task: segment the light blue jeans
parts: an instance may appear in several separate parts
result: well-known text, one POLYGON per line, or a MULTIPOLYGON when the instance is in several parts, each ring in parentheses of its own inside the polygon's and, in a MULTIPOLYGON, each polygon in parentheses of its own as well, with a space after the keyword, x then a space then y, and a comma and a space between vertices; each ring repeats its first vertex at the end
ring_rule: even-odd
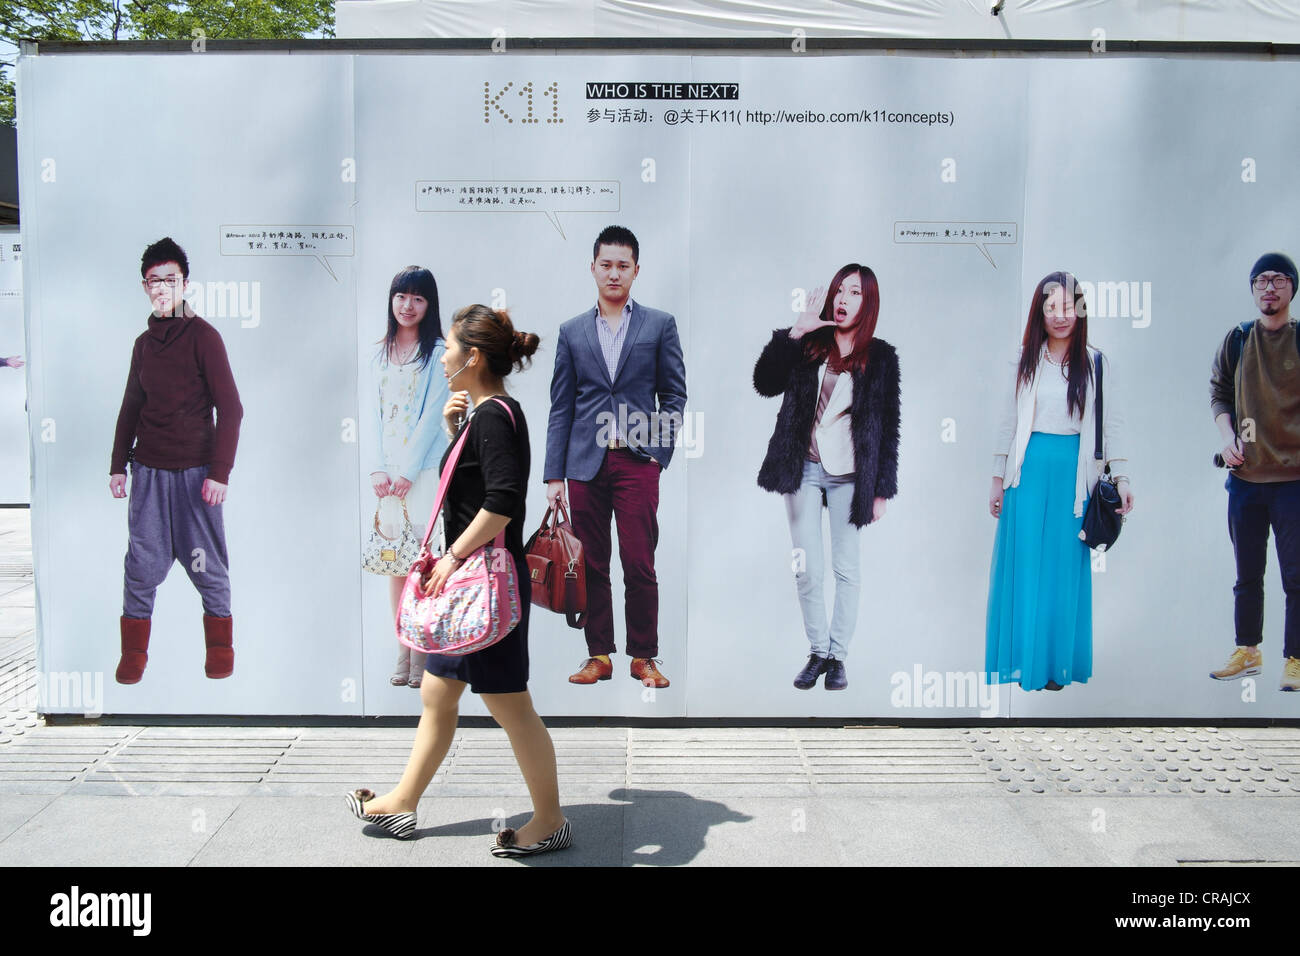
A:
POLYGON ((832 476, 819 463, 805 460, 801 486, 795 493, 784 495, 793 548, 792 560, 805 629, 813 654, 845 660, 857 619, 861 581, 859 539, 859 530, 849 522, 854 486, 854 475, 832 476), (829 513, 832 567, 836 583, 832 617, 828 626, 823 584, 825 575, 823 554, 821 509, 824 490, 829 513))

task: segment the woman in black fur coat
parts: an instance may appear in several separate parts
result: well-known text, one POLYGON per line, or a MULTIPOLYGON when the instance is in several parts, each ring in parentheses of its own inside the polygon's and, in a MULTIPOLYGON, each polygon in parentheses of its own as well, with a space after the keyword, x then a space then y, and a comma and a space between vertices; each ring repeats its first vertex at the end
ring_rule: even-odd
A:
POLYGON ((900 412, 900 376, 896 349, 874 335, 879 311, 878 281, 870 268, 852 262, 837 271, 828 290, 814 289, 807 309, 789 329, 776 329, 754 368, 754 386, 760 395, 784 397, 758 478, 759 487, 783 494, 794 548, 796 584, 811 655, 793 683, 799 689, 812 688, 823 673, 828 691, 847 688, 844 662, 857 619, 860 585, 859 529, 885 515, 885 502, 896 494, 900 412), (829 512, 833 571, 836 581, 833 613, 828 623, 823 588, 824 579, 821 510, 824 504, 829 512))

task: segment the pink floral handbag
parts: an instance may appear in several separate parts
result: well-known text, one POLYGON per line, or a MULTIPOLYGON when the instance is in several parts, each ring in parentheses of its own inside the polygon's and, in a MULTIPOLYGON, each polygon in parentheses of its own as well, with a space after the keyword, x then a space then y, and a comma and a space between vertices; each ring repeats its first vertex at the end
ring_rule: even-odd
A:
MULTIPOLYGON (((468 655, 489 647, 504 638, 519 622, 521 610, 514 558, 504 545, 504 528, 492 542, 477 549, 451 574, 438 597, 425 596, 423 580, 439 559, 429 552, 428 543, 469 431, 467 425, 456 443, 441 474, 437 496, 418 558, 411 567, 402 591, 396 625, 397 639, 411 650, 453 656, 468 655)), ((514 424, 513 413, 505 402, 494 399, 506 409, 514 424)))

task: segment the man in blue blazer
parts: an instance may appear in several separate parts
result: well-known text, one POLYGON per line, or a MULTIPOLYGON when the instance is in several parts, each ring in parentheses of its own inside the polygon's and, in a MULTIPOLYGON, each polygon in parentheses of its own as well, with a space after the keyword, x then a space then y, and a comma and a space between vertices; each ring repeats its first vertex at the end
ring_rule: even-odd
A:
POLYGON ((632 658, 630 676, 649 686, 664 688, 670 683, 658 670, 658 591, 653 559, 658 536, 659 473, 669 465, 687 399, 683 357, 674 316, 641 305, 630 298, 630 288, 639 271, 639 244, 629 229, 609 225, 594 242, 591 269, 597 288, 597 305, 560 326, 552 381, 544 473, 549 503, 565 502, 565 479, 570 493, 572 524, 585 552, 588 614, 585 632, 589 657, 569 682, 588 685, 611 678, 614 630, 610 577, 611 515, 617 525, 625 585, 626 651, 632 658))

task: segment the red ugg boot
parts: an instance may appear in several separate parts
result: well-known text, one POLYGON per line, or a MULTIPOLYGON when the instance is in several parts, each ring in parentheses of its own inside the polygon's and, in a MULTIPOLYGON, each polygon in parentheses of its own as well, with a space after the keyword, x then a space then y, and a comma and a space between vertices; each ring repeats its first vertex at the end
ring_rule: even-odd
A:
POLYGON ((147 654, 151 625, 150 619, 137 619, 121 616, 120 621, 122 654, 116 673, 116 682, 123 684, 134 684, 140 682, 147 663, 147 654))
POLYGON ((204 615, 203 620, 206 648, 205 673, 208 678, 219 679, 231 676, 233 672, 233 658, 232 635, 233 619, 229 617, 220 618, 204 615))

